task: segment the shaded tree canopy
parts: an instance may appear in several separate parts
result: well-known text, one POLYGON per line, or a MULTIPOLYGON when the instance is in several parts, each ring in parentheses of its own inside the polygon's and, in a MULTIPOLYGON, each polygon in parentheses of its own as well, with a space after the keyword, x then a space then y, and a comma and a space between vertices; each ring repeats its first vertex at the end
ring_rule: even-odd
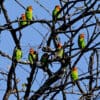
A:
POLYGON ((61 0, 49 1, 45 0, 41 1, 37 0, 23 1, 17 0, 9 1, 5 0, 1 0, 0 3, 0 64, 0 95, 3 100, 13 99, 22 100, 20 99, 31 100, 73 100, 73 98, 76 100, 97 100, 100 95, 100 36, 100 0, 61 0))

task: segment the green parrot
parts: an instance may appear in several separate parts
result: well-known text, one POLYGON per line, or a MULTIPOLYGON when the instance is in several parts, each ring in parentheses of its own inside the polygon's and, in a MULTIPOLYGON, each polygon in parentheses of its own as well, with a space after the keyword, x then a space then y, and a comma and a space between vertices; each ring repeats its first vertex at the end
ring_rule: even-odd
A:
POLYGON ((64 51, 62 46, 59 42, 57 48, 56 53, 56 57, 59 58, 63 58, 64 51))
POLYGON ((56 5, 52 13, 53 19, 53 20, 57 20, 57 18, 60 18, 60 14, 57 15, 57 14, 60 10, 62 8, 58 5, 56 5))
MULTIPOLYGON (((28 6, 25 13, 27 21, 31 21, 33 18, 33 10, 32 6, 28 6)), ((28 22, 29 24, 31 23, 29 22, 28 22)))
POLYGON ((20 48, 15 48, 15 57, 16 61, 19 61, 22 57, 22 52, 20 48))
POLYGON ((50 77, 52 74, 48 67, 48 60, 49 56, 48 53, 44 53, 41 58, 40 60, 42 65, 42 69, 46 72, 47 72, 50 77))
POLYGON ((73 82, 75 86, 75 83, 78 79, 78 71, 77 67, 73 67, 75 68, 72 68, 71 75, 71 77, 73 81, 73 82))
POLYGON ((78 44, 80 49, 84 49, 86 45, 84 37, 84 34, 80 34, 78 38, 78 44))
POLYGON ((33 65, 38 59, 38 53, 37 55, 36 50, 35 52, 33 48, 31 48, 29 52, 28 59, 31 65, 32 64, 33 65))
POLYGON ((27 23, 26 19, 26 15, 24 14, 22 14, 20 18, 20 20, 21 20, 19 24, 20 24, 20 26, 26 25, 27 23))

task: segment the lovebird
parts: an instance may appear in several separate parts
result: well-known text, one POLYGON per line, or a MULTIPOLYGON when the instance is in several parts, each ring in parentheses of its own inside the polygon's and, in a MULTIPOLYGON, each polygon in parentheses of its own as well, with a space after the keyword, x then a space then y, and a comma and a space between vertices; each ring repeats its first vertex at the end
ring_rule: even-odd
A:
POLYGON ((48 73, 49 76, 53 75, 52 74, 48 67, 48 60, 49 56, 48 53, 44 53, 41 57, 40 62, 41 60, 42 68, 43 70, 48 73))
POLYGON ((57 58, 63 58, 64 50, 61 43, 58 43, 57 47, 56 54, 55 54, 57 58))
POLYGON ((61 9, 60 5, 56 5, 52 13, 53 20, 58 20, 56 19, 60 18, 60 14, 57 15, 57 14, 60 10, 61 9))
POLYGON ((30 48, 29 52, 28 59, 31 65, 32 64, 33 65, 38 59, 38 53, 37 55, 36 50, 35 52, 33 48, 30 48))
POLYGON ((84 34, 80 34, 78 38, 78 45, 80 49, 86 48, 85 47, 86 45, 84 37, 85 37, 84 34))
MULTIPOLYGON (((27 21, 30 21, 33 19, 33 10, 32 6, 28 6, 25 13, 27 21)), ((29 23, 30 23, 31 22, 29 22, 29 23)))
POLYGON ((22 14, 20 18, 20 20, 21 20, 19 24, 20 24, 20 26, 26 25, 27 23, 26 19, 26 15, 24 14, 22 14))
POLYGON ((15 48, 15 52, 14 56, 16 61, 19 61, 22 57, 22 52, 20 48, 15 48))
POLYGON ((78 79, 78 69, 79 68, 76 67, 72 68, 71 75, 72 80, 75 86, 75 83, 78 79))

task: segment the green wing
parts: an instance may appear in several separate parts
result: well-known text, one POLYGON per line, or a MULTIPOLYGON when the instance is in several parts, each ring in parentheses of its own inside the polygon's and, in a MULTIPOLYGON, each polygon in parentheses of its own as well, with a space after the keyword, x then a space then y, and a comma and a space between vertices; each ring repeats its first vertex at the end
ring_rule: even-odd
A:
POLYGON ((82 42, 82 49, 85 48, 86 44, 84 39, 82 42))
POLYGON ((84 39, 78 39, 78 44, 80 49, 81 49, 85 48, 86 44, 84 39))
POLYGON ((32 12, 28 11, 27 10, 25 14, 26 16, 27 21, 28 20, 32 20, 33 14, 32 12))
POLYGON ((28 57, 29 62, 32 64, 34 63, 33 56, 34 55, 29 54, 28 57))
POLYGON ((54 8, 52 15, 55 17, 57 13, 57 12, 54 8))
POLYGON ((57 56, 61 58, 63 57, 64 52, 62 48, 60 49, 58 49, 57 52, 57 56))
POLYGON ((52 14, 54 21, 56 18, 60 18, 60 14, 57 15, 59 16, 56 16, 58 12, 58 11, 54 9, 52 13, 52 14))
POLYGON ((18 62, 22 57, 22 51, 20 49, 16 49, 15 52, 15 58, 18 62))
POLYGON ((43 56, 42 56, 40 61, 44 63, 48 60, 43 56))
POLYGON ((71 76, 73 80, 74 81, 78 80, 78 72, 74 71, 72 71, 71 76))
POLYGON ((28 59, 32 65, 33 63, 34 65, 34 62, 38 59, 36 54, 32 54, 34 55, 30 54, 28 55, 28 59))
POLYGON ((20 26, 26 25, 28 23, 25 21, 20 21, 20 26))

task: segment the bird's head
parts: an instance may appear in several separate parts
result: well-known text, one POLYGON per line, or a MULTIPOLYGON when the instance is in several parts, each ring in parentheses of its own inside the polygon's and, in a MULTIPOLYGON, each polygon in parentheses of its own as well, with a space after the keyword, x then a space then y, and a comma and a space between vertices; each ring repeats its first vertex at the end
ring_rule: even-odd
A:
POLYGON ((60 43, 58 43, 57 47, 60 48, 62 48, 62 44, 60 43))
POLYGON ((30 54, 34 54, 34 49, 32 48, 30 48, 29 52, 30 54))
POLYGON ((79 35, 80 39, 84 39, 85 36, 84 33, 83 33, 79 35))
POLYGON ((61 8, 60 5, 56 5, 55 8, 58 12, 61 8))
POLYGON ((32 11, 33 10, 32 6, 28 6, 28 11, 32 11))
POLYGON ((73 67, 72 70, 73 71, 77 71, 78 70, 77 67, 73 67))
POLYGON ((22 19, 26 19, 26 18, 25 14, 23 14, 21 15, 22 19))

